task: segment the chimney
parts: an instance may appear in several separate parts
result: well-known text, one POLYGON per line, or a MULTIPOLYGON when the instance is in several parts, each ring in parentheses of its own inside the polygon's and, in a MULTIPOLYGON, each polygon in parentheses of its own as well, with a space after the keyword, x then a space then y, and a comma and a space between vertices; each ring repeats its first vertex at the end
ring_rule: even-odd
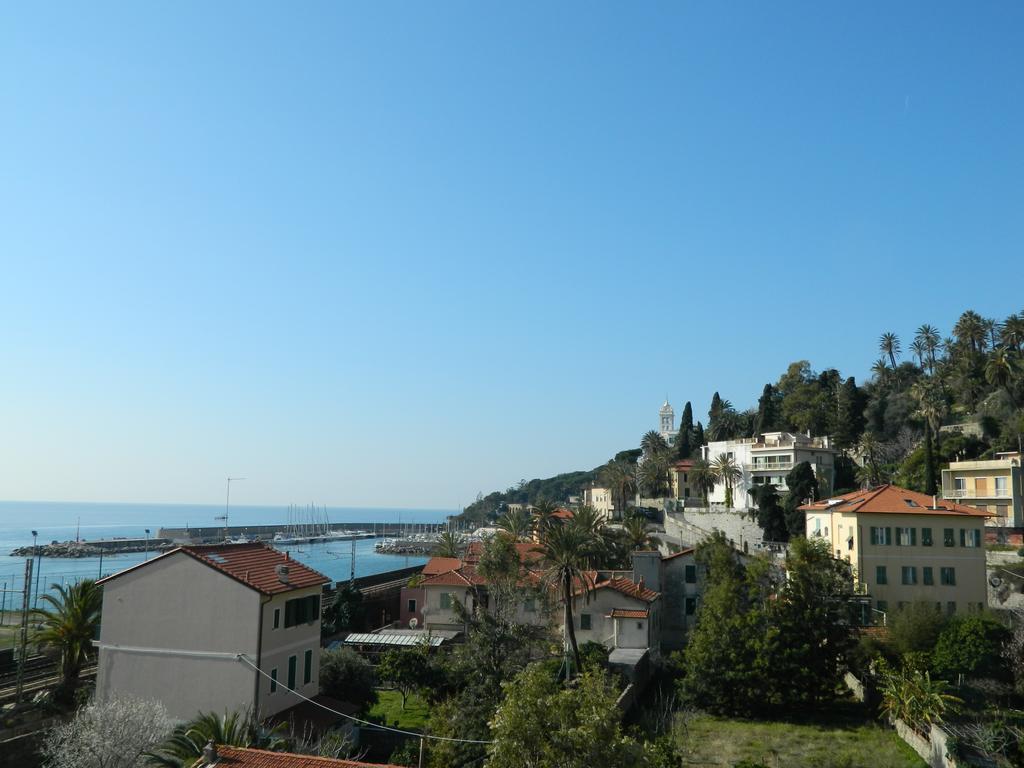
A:
POLYGON ((218 760, 218 756, 216 746, 212 739, 203 747, 203 754, 204 764, 207 766, 213 766, 218 760))
POLYGON ((642 591, 644 588, 644 577, 641 575, 638 582, 639 588, 642 591))
POLYGON ((278 564, 275 569, 278 579, 282 584, 289 584, 289 566, 282 564, 278 564))
POLYGON ((937 495, 933 495, 933 509, 937 509, 938 508, 937 499, 937 495))

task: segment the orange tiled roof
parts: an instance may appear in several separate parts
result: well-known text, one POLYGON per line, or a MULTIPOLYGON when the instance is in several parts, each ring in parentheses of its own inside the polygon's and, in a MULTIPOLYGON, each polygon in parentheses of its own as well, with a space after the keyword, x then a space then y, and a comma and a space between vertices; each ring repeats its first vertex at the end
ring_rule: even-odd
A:
POLYGON ((645 619, 649 617, 649 609, 631 609, 613 608, 609 615, 610 618, 641 619, 645 619))
POLYGON ((422 573, 425 576, 429 576, 444 573, 459 568, 462 563, 459 558, 445 557, 440 557, 436 556, 430 558, 423 568, 422 573))
MULTIPOLYGON (((536 542, 515 542, 514 547, 519 556, 520 561, 525 564, 531 564, 537 561, 542 557, 542 553, 538 551, 536 542)), ((484 542, 479 541, 475 541, 470 543, 464 556, 464 561, 468 563, 473 563, 478 560, 483 551, 484 542)))
MULTIPOLYGON (((214 766, 232 766, 236 768, 399 768, 395 765, 336 759, 256 749, 224 746, 217 746, 218 759, 214 766)), ((201 757, 193 768, 199 768, 208 764, 201 757)))
MULTIPOLYGON (((608 588, 632 598, 650 603, 659 598, 659 593, 642 586, 638 583, 626 578, 618 577, 602 580, 597 580, 597 574, 594 570, 587 573, 587 578, 593 590, 608 588)), ((576 597, 584 593, 583 585, 577 581, 575 592, 576 597)))
POLYGON ((808 512, 825 511, 858 512, 878 514, 913 514, 944 515, 966 517, 990 517, 994 514, 939 498, 937 506, 932 496, 887 484, 867 490, 857 491, 803 505, 799 509, 808 512))
POLYGON ((552 518, 561 519, 570 519, 574 518, 574 513, 570 510, 566 508, 558 508, 550 515, 552 518))
POLYGON ((287 554, 263 543, 247 543, 243 544, 192 545, 181 546, 150 560, 102 579, 97 583, 104 583, 125 574, 150 565, 162 559, 181 552, 267 596, 330 583, 330 579, 317 571, 291 558, 287 554), (287 565, 289 572, 287 584, 279 579, 276 569, 278 565, 287 565))

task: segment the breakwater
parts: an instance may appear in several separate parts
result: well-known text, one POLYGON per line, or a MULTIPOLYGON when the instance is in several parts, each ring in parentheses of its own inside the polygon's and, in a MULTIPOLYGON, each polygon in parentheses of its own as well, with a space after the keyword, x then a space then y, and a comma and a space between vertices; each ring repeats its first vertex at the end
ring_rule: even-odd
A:
POLYGON ((45 544, 22 546, 11 551, 10 555, 16 557, 31 557, 36 556, 56 558, 81 558, 94 557, 104 554, 113 554, 143 552, 152 552, 157 553, 171 549, 174 545, 170 540, 159 538, 147 539, 109 539, 105 540, 53 542, 45 544))
MULTIPOLYGON (((304 526, 283 524, 231 526, 177 527, 158 528, 157 536, 177 543, 208 543, 244 537, 253 540, 271 540, 277 534, 298 538, 303 537, 304 526)), ((439 523, 412 523, 346 522, 316 526, 316 531, 324 530, 341 533, 347 532, 352 533, 361 532, 371 534, 377 537, 398 537, 407 536, 417 533, 436 533, 444 529, 446 525, 439 523)))

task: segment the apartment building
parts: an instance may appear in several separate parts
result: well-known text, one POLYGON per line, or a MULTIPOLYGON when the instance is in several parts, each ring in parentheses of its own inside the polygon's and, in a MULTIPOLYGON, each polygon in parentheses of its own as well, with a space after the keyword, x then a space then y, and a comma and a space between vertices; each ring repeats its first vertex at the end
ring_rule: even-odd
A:
MULTIPOLYGON (((734 483, 732 509, 744 509, 754 506, 748 492, 757 485, 772 484, 781 494, 787 492, 786 475, 797 465, 806 461, 811 465, 819 479, 820 495, 828 495, 834 486, 834 473, 835 459, 839 451, 833 447, 830 437, 811 437, 803 434, 784 432, 770 432, 751 438, 710 442, 701 448, 703 458, 712 463, 722 454, 732 458, 741 471, 741 478, 734 483)), ((721 482, 716 484, 708 498, 711 504, 725 504, 727 487, 721 482)))
POLYGON ((615 518, 615 509, 612 489, 604 487, 592 487, 584 489, 583 495, 583 504, 593 508, 606 522, 615 518))
POLYGON ((982 511, 992 513, 986 525, 1004 528, 1024 528, 1024 485, 1021 467, 1021 454, 1017 452, 996 453, 994 459, 950 462, 948 468, 941 470, 943 499, 955 501, 982 511))
POLYGON ((883 614, 913 602, 926 602, 951 615, 980 611, 987 602, 986 566, 983 532, 985 520, 991 513, 890 485, 884 485, 868 490, 861 490, 801 506, 806 515, 806 534, 809 539, 822 538, 828 540, 835 556, 851 564, 859 593, 870 597, 873 608, 883 614))
POLYGON ((188 719, 203 711, 218 713, 249 707, 266 719, 302 702, 285 687, 312 698, 319 693, 321 593, 329 578, 262 543, 180 547, 99 581, 104 589, 96 694, 100 701, 123 694, 161 701, 173 718, 188 719))

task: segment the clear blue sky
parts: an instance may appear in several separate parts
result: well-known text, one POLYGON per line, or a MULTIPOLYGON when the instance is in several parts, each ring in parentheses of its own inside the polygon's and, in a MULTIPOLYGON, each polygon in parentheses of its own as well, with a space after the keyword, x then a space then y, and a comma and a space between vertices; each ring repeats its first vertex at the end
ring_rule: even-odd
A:
POLYGON ((1024 6, 1019 3, 312 3, 8 3, 0 13, 0 499, 217 502, 228 473, 250 478, 236 490, 238 502, 451 507, 520 479, 595 466, 640 439, 667 393, 678 411, 688 398, 703 418, 713 389, 744 408, 796 358, 864 379, 885 329, 909 338, 922 321, 947 329, 965 307, 998 317, 1023 309, 1021 245, 1024 240, 1024 6))

